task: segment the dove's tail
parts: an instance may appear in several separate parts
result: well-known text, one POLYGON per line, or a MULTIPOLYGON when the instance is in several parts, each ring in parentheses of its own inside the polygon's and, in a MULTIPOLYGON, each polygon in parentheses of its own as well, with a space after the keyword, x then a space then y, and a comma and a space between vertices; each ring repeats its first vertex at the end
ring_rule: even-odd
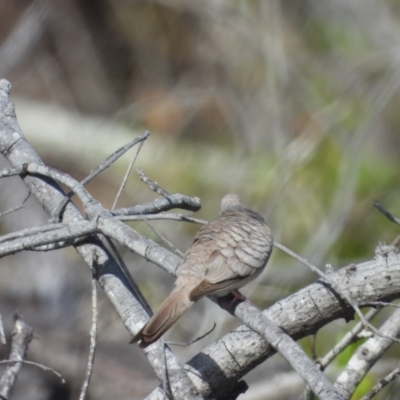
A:
POLYGON ((140 348, 144 348, 155 342, 195 303, 190 300, 187 293, 183 293, 182 288, 175 288, 162 304, 158 310, 143 327, 133 338, 129 343, 135 343, 140 341, 139 346, 140 348))

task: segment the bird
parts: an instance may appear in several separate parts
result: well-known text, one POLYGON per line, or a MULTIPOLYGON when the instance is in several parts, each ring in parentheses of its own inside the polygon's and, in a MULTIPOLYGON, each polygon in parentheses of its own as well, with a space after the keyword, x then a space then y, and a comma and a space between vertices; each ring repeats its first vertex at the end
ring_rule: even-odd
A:
POLYGON ((268 261, 272 251, 273 240, 271 231, 261 215, 243 205, 238 195, 231 193, 224 196, 221 201, 221 210, 219 216, 202 227, 198 232, 186 253, 178 271, 175 287, 156 312, 132 339, 130 343, 139 342, 139 348, 145 348, 156 341, 199 299, 208 295, 223 297, 231 293, 236 296, 242 296, 237 290, 260 275, 268 261))

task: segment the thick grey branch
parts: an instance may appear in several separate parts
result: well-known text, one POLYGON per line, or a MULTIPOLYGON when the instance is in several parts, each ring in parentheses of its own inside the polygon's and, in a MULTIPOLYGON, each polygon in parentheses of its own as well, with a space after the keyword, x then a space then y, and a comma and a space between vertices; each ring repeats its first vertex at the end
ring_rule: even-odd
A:
MULTIPOLYGON (((239 330, 241 338, 235 333, 230 334, 201 353, 189 362, 189 370, 193 372, 192 378, 205 396, 214 396, 230 387, 232 380, 236 381, 249 371, 274 353, 273 349, 256 334, 245 327, 239 330), (245 359, 243 357, 243 348, 247 343, 251 344, 247 350, 245 359), (226 341, 229 342, 229 351, 226 355, 226 341), (237 366, 237 357, 241 360, 239 369, 237 366), (243 338, 243 331, 250 335, 243 338)), ((331 286, 323 281, 318 282, 279 302, 266 312, 266 316, 296 339, 316 332, 319 328, 335 319, 343 317, 351 320, 354 311, 348 303, 343 301, 331 286)), ((360 265, 352 265, 328 276, 361 306, 368 306, 369 302, 385 299, 389 300, 400 297, 400 259, 395 248, 391 248, 385 255, 378 254, 374 260, 360 265), (389 279, 392 285, 387 285, 389 279)), ((99 228, 103 233, 112 237, 125 245, 133 251, 163 268, 171 274, 175 276, 181 259, 168 251, 160 247, 152 241, 143 237, 126 226, 110 218, 101 217, 99 221, 99 228)), ((242 320, 246 320, 249 310, 245 304, 235 310, 235 316, 242 320)), ((254 325, 255 330, 259 329, 254 325)))
MULTIPOLYGON (((96 258, 98 278, 100 284, 121 318, 127 329, 133 334, 137 332, 142 323, 146 320, 147 314, 137 298, 128 280, 104 245, 96 236, 92 235, 90 242, 85 242, 74 246, 91 269, 96 258)), ((24 164, 32 164, 43 165, 41 160, 33 149, 25 139, 17 123, 13 103, 8 99, 11 86, 7 80, 0 80, 0 151, 6 157, 13 167, 20 167, 24 164)), ((151 352, 148 352, 149 361, 158 376, 162 379, 164 372, 164 365, 158 361, 166 359, 171 372, 169 376, 171 389, 176 398, 201 398, 195 388, 182 369, 171 351, 167 349, 164 357, 164 347, 161 342, 159 346, 153 346, 151 352)), ((22 178, 27 187, 43 207, 50 215, 54 214, 65 195, 56 182, 49 178, 27 175, 22 178)), ((72 203, 68 203, 65 209, 64 222, 69 223, 83 220, 82 216, 72 203)))
POLYGON ((26 174, 35 174, 50 178, 62 183, 69 187, 78 197, 82 202, 85 209, 87 212, 89 205, 97 205, 98 204, 82 185, 77 181, 67 174, 61 172, 53 168, 38 164, 34 163, 25 163, 21 166, 17 166, 12 168, 7 168, 0 171, 0 178, 26 174))
MULTIPOLYGON (((203 351, 191 360, 186 367, 192 379, 204 397, 227 398, 238 388, 234 384, 246 373, 274 353, 272 347, 256 333, 246 327, 240 327, 203 351)), ((317 331, 322 326, 335 319, 342 317, 351 318, 353 311, 349 304, 345 303, 329 284, 320 281, 279 302, 265 312, 266 316, 296 339, 317 331)), ((350 268, 345 268, 329 276, 346 293, 362 307, 373 301, 391 300, 400 296, 400 262, 397 252, 393 249, 384 256, 380 254, 375 260, 350 268)), ((98 264, 99 281, 130 332, 135 333, 146 318, 144 311, 135 299, 129 282, 99 240, 93 235, 90 242, 77 245, 76 249, 91 267, 95 258, 98 264)), ((175 275, 180 259, 113 218, 107 213, 99 218, 98 227, 104 233, 118 240, 139 254, 175 275)), ((1 128, 0 149, 14 166, 29 163, 41 164, 40 160, 23 137, 16 122, 13 108, 8 99, 9 84, 5 81, 0 81, 0 110, 5 115, 0 115, 1 128)), ((22 178, 32 192, 51 215, 64 195, 56 183, 50 180, 27 175, 22 178)), ((177 374, 169 374, 174 378, 170 383, 181 398, 189 398, 188 393, 182 394, 177 385, 181 385, 191 390, 191 386, 179 372, 179 365, 167 349, 167 362, 171 372, 176 366, 177 374)), ((160 346, 152 346, 146 352, 160 377, 163 373, 163 365, 154 365, 164 358, 164 348, 160 342, 160 346)), ((78 221, 82 218, 73 205, 67 204, 65 215, 65 222, 78 221)), ((245 321, 248 308, 244 304, 236 309, 235 315, 245 321)), ((190 398, 197 397, 193 391, 190 398)), ((254 326, 255 330, 263 328, 254 326)))
POLYGON ((343 399, 341 395, 335 390, 319 368, 314 362, 310 360, 304 352, 294 340, 256 308, 251 304, 243 302, 237 306, 236 314, 241 315, 241 319, 246 325, 250 327, 262 337, 266 339, 290 364, 300 376, 320 399, 343 399))
MULTIPOLYGON (((273 348, 257 334, 245 326, 241 326, 214 343, 190 360, 186 366, 192 379, 205 397, 212 396, 218 397, 229 392, 230 381, 239 379, 266 359, 272 356, 275 352, 273 348)), ((323 326, 336 319, 343 318, 348 320, 353 318, 354 310, 337 295, 328 285, 321 281, 317 282, 278 302, 263 313, 276 324, 296 340, 316 332, 323 326)), ((368 306, 370 301, 383 300, 389 301, 400 297, 400 256, 394 247, 386 257, 378 256, 373 260, 347 268, 342 268, 329 276, 362 307, 368 306)), ((245 307, 237 309, 235 315, 241 319, 245 317, 245 307)))
MULTIPOLYGON (((307 382, 316 394, 322 399, 341 399, 330 384, 324 377, 319 368, 313 363, 306 356, 296 343, 252 305, 248 303, 242 303, 235 309, 235 315, 272 344, 276 348, 282 352, 282 354, 293 367, 307 382)), ((114 219, 105 217, 99 217, 99 228, 103 234, 110 236, 127 246, 140 255, 147 258, 168 270, 171 274, 176 275, 176 269, 180 262, 180 258, 176 256, 172 261, 171 265, 164 262, 170 260, 166 257, 159 258, 161 253, 168 254, 167 250, 160 248, 156 255, 151 251, 156 244, 150 240, 141 236, 120 222, 114 219)))
MULTIPOLYGON (((93 233, 97 230, 96 221, 87 221, 63 226, 59 228, 32 234, 24 237, 16 238, 0 243, 0 257, 2 257, 22 251, 29 250, 33 250, 39 246, 44 246, 49 244, 54 245, 50 248, 60 248, 69 245, 71 240, 73 241, 78 238, 93 233)), ((46 247, 44 250, 48 250, 46 247)))

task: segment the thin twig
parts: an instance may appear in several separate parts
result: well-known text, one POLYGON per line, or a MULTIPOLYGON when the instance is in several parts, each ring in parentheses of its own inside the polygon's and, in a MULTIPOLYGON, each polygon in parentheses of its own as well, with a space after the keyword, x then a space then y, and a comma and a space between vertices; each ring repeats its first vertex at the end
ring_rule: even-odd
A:
POLYGON ((185 347, 193 344, 201 340, 205 337, 212 333, 215 329, 216 327, 216 323, 214 322, 212 328, 204 334, 189 342, 183 343, 166 341, 167 344, 169 345, 180 346, 185 347))
POLYGON ((375 395, 392 381, 399 376, 400 376, 400 367, 398 367, 389 374, 386 376, 372 388, 370 392, 368 392, 365 396, 360 399, 362 400, 371 400, 375 395))
MULTIPOLYGON (((365 327, 363 322, 359 321, 352 329, 343 336, 339 343, 334 346, 323 358, 318 360, 318 366, 319 364, 322 371, 332 362, 335 357, 339 354, 352 343, 355 342, 358 335, 365 327)), ((369 310, 365 317, 366 320, 369 321, 382 309, 380 308, 374 308, 369 310)))
POLYGON ((118 262, 120 268, 123 273, 131 285, 131 288, 146 311, 150 316, 154 314, 153 313, 150 306, 141 292, 139 288, 134 280, 131 275, 125 263, 118 250, 111 239, 107 236, 103 236, 111 248, 118 262))
POLYGON ((372 302, 368 302, 368 305, 381 308, 382 307, 389 307, 400 308, 400 304, 393 303, 382 301, 370 301, 372 302))
POLYGON ((158 183, 152 180, 146 176, 144 172, 141 168, 137 168, 137 172, 141 180, 152 190, 164 197, 167 197, 171 195, 171 193, 160 187, 158 183))
POLYGON ((169 376, 169 372, 167 364, 167 358, 166 356, 168 347, 167 346, 164 340, 163 341, 163 353, 164 369, 164 373, 163 380, 162 384, 164 392, 164 396, 165 400, 173 398, 172 393, 169 376))
POLYGON ((98 312, 97 295, 97 286, 96 273, 95 268, 96 262, 94 262, 93 267, 94 268, 91 283, 92 281, 92 327, 90 333, 90 346, 86 371, 85 378, 80 393, 79 400, 84 400, 86 396, 90 380, 92 373, 94 360, 97 341, 98 312))
POLYGON ((0 342, 4 345, 8 344, 7 343, 5 335, 4 328, 2 320, 2 317, 0 313, 0 342))
POLYGON ((316 361, 318 358, 316 351, 316 344, 317 334, 318 332, 314 333, 316 334, 311 335, 310 341, 311 340, 310 348, 311 356, 314 361, 316 361))
POLYGON ((143 134, 139 136, 127 144, 123 146, 110 155, 105 161, 92 170, 88 176, 83 180, 81 182, 82 185, 85 185, 91 180, 99 174, 110 166, 119 158, 124 154, 131 148, 138 143, 145 141, 149 137, 150 133, 149 131, 145 130, 143 134))
POLYGON ((0 364, 14 364, 18 362, 23 364, 35 366, 44 370, 45 371, 49 371, 51 372, 59 378, 62 384, 65 384, 66 382, 65 378, 58 372, 52 368, 51 368, 47 366, 36 362, 25 360, 20 360, 16 361, 10 360, 2 360, 1 362, 0 360, 0 364))
POLYGON ((391 246, 398 247, 400 244, 400 235, 399 235, 392 241, 391 246))
POLYGON ((31 194, 30 191, 23 201, 21 205, 17 206, 6 211, 2 213, 0 213, 0 217, 2 217, 9 214, 17 211, 23 208, 26 208, 25 205, 26 202, 29 198, 31 194))
MULTIPOLYGON (((147 139, 150 134, 149 130, 144 132, 144 133, 127 144, 123 146, 110 155, 107 159, 91 171, 87 177, 80 182, 83 186, 93 179, 99 174, 111 165, 120 157, 124 154, 132 147, 138 143, 143 141, 147 139)), ((70 200, 74 193, 72 191, 65 195, 65 196, 56 209, 53 214, 53 219, 58 221, 63 210, 70 200)))
POLYGON ((156 220, 171 220, 188 222, 205 225, 207 221, 200 219, 191 217, 190 214, 182 214, 164 213, 162 214, 136 215, 129 215, 131 216, 124 215, 120 215, 122 216, 117 215, 116 218, 122 221, 135 221, 156 220))
POLYGON ((184 255, 175 245, 160 233, 149 223, 147 218, 145 217, 147 216, 142 216, 144 217, 143 220, 153 233, 157 236, 170 247, 170 248, 174 253, 179 255, 179 256, 183 257, 184 255))
POLYGON ((400 219, 394 216, 382 206, 379 202, 375 201, 374 202, 374 206, 384 215, 391 221, 397 224, 398 225, 400 225, 400 219))
POLYGON ((125 175, 122 183, 114 200, 111 210, 114 210, 117 202, 125 186, 129 175, 131 171, 139 153, 143 145, 144 141, 141 141, 133 158, 130 164, 129 165, 125 175))

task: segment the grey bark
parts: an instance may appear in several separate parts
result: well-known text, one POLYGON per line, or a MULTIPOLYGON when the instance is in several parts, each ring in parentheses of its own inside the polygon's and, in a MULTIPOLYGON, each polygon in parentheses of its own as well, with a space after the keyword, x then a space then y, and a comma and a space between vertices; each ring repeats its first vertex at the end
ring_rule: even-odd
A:
MULTIPOLYGON (((129 331, 133 334, 137 331, 140 323, 147 319, 147 313, 141 303, 127 278, 123 273, 114 259, 99 239, 94 234, 88 242, 74 246, 76 250, 82 257, 90 268, 97 267, 98 281, 129 331)), ((7 159, 13 167, 20 167, 26 163, 43 164, 34 150, 25 139, 18 125, 13 104, 9 99, 11 84, 5 80, 0 80, 0 151, 7 159)), ((170 370, 169 385, 174 396, 179 399, 192 398, 201 398, 193 385, 170 350, 166 348, 164 357, 164 347, 161 343, 146 354, 158 377, 163 381, 164 373, 164 363, 159 361, 165 359, 170 370)), ((65 195, 57 183, 45 177, 25 175, 22 179, 31 192, 51 217, 54 213, 65 195)), ((64 222, 76 222, 84 219, 72 204, 68 202, 64 214, 64 222)))
MULTIPOLYGON (((185 368, 194 384, 204 398, 234 399, 245 385, 240 379, 249 371, 275 353, 271 345, 246 326, 242 326, 213 344, 189 361, 185 368)), ((314 333, 321 327, 335 319, 344 317, 348 320, 353 317, 353 309, 324 281, 318 281, 293 295, 277 303, 264 313, 272 322, 283 329, 295 339, 314 333)), ((400 259, 396 248, 387 248, 379 251, 374 259, 363 264, 348 266, 328 276, 362 308, 375 301, 389 301, 400 297, 400 259)), ((138 302, 125 275, 120 270, 110 255, 94 235, 89 243, 83 243, 75 247, 91 267, 95 259, 99 276, 99 281, 129 331, 134 334, 147 318, 144 308, 138 302)), ((110 213, 105 213, 98 218, 98 229, 164 269, 175 276, 180 262, 179 258, 115 219, 110 213)), ((42 163, 36 154, 25 140, 17 124, 13 108, 8 98, 10 88, 8 82, 3 80, 0 84, 0 150, 15 167, 25 163, 42 163)), ((26 175, 22 179, 51 216, 64 196, 57 184, 49 179, 26 175)), ((170 374, 172 391, 182 398, 195 398, 196 392, 167 348, 167 362, 176 373, 170 374), (181 387, 188 388, 189 392, 183 392, 181 387)), ((159 361, 163 359, 163 344, 145 351, 159 377, 163 381, 164 367, 159 361)), ((78 222, 83 218, 72 205, 68 203, 64 217, 66 222, 78 222)), ((243 302, 235 311, 235 316, 245 321, 250 308, 243 302)), ((253 329, 262 329, 261 325, 253 329)))

